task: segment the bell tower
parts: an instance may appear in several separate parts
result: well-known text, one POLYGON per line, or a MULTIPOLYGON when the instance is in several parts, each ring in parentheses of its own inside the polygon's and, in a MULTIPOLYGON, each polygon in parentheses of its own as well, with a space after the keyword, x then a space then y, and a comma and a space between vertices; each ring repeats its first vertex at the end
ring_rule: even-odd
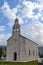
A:
POLYGON ((15 24, 13 26, 13 30, 12 34, 17 34, 15 33, 20 34, 20 28, 19 21, 16 17, 15 22, 15 24))
MULTIPOLYGON (((19 20, 17 18, 15 19, 15 24, 13 26, 12 36, 15 44, 15 50, 14 53, 16 52, 17 54, 16 54, 17 55, 17 60, 20 60, 20 25, 19 25, 19 20)), ((14 60, 16 56, 14 57, 14 60)), ((14 54, 15 55, 15 54, 14 54)))

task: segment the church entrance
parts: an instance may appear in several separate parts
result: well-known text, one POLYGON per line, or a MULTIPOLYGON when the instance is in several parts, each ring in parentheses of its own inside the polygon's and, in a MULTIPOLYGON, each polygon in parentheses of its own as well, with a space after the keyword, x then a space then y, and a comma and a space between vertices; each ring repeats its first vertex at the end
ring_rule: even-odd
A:
POLYGON ((14 52, 14 61, 18 60, 17 59, 17 54, 18 53, 14 52))

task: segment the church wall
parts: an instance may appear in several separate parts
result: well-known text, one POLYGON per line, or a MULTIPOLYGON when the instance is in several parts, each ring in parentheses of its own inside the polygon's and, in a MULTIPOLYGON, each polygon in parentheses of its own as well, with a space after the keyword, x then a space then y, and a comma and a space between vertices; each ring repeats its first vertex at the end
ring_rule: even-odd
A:
POLYGON ((19 36, 12 37, 9 41, 7 41, 8 42, 8 46, 7 46, 7 57, 6 57, 6 60, 8 60, 8 61, 14 61, 14 55, 13 54, 14 54, 14 52, 17 52, 17 60, 16 61, 18 61, 18 62, 23 62, 23 61, 33 61, 33 60, 37 60, 38 57, 38 45, 27 39, 26 39, 24 37, 21 36, 19 37, 19 36), (30 50, 30 55, 29 55, 29 50, 30 50), (34 55, 33 55, 33 50, 34 50, 34 55), (18 40, 14 41, 15 40, 15 38, 18 40), (36 55, 36 52, 37 52, 37 55, 36 55), (20 39, 19 39, 20 38, 20 39), (16 42, 17 41, 17 42, 16 42), (20 43, 20 44, 19 44, 20 43))
POLYGON ((7 42, 7 55, 6 60, 9 61, 13 61, 13 43, 12 38, 8 41, 7 42))
POLYGON ((7 48, 7 55, 6 60, 10 61, 8 60, 13 61, 14 61, 14 52, 18 53, 17 54, 17 60, 15 61, 20 61, 20 54, 19 50, 20 52, 19 43, 19 36, 14 36, 16 37, 12 37, 12 39, 9 39, 7 43, 8 43, 7 48), (15 39, 16 39, 16 40, 15 41, 15 39))
POLYGON ((38 58, 38 45, 33 42, 29 40, 25 39, 26 49, 26 60, 29 61, 37 60, 38 58), (29 53, 29 49, 30 51, 30 56, 29 53), (33 56, 33 52, 34 50, 34 54, 33 56), (37 56, 36 54, 37 51, 37 56))
POLYGON ((25 43, 25 39, 24 38, 20 36, 20 61, 23 61, 21 62, 26 61, 26 50, 25 43))

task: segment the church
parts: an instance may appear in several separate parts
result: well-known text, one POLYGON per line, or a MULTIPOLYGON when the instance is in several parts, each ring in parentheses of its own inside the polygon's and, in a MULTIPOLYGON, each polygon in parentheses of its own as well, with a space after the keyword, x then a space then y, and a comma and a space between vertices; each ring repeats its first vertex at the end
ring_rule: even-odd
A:
POLYGON ((19 21, 16 17, 15 22, 15 24, 13 26, 12 35, 7 41, 7 48, 6 61, 10 61, 19 62, 27 62, 31 61, 38 60, 38 44, 29 39, 25 37, 20 34, 20 26, 19 21))

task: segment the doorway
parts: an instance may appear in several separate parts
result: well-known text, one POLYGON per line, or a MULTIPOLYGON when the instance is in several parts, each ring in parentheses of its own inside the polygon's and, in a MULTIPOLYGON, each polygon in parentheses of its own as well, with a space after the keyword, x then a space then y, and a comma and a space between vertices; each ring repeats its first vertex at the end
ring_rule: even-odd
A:
POLYGON ((17 54, 18 53, 14 52, 14 61, 18 60, 17 59, 17 54))

